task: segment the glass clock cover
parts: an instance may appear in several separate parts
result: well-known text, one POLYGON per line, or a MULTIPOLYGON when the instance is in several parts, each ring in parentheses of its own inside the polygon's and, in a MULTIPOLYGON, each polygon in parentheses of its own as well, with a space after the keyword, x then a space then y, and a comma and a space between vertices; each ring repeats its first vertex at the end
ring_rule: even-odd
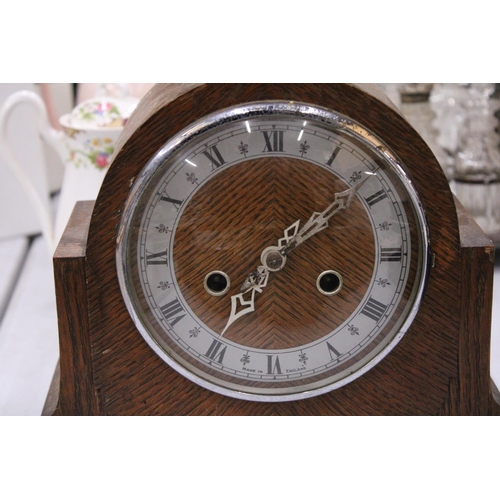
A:
POLYGON ((144 339, 165 362, 196 384, 230 397, 261 401, 284 401, 315 396, 342 386, 363 375, 385 357, 404 335, 416 314, 423 293, 428 265, 428 239, 424 212, 405 168, 386 145, 361 125, 333 111, 301 103, 274 101, 251 103, 224 110, 198 121, 170 140, 143 169, 130 194, 122 220, 117 249, 117 265, 120 284, 127 308, 144 339))

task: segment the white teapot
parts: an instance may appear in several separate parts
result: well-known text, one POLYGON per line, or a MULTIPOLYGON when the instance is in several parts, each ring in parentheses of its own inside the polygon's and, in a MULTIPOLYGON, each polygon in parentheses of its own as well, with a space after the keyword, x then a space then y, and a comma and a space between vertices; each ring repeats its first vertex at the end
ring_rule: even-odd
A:
POLYGON ((96 198, 105 175, 107 171, 118 139, 125 123, 137 105, 138 99, 132 98, 120 99, 112 97, 99 97, 81 102, 71 113, 61 116, 59 122, 62 128, 62 140, 64 144, 63 159, 65 170, 55 229, 56 240, 58 240, 66 225, 70 215, 77 200, 92 200, 96 198))
POLYGON ((71 113, 63 115, 59 120, 64 134, 63 139, 67 152, 65 163, 84 168, 94 168, 100 171, 107 168, 117 140, 125 123, 137 105, 138 100, 133 98, 121 99, 111 97, 90 99, 78 105, 71 113))
POLYGON ((60 117, 59 122, 63 130, 56 130, 50 126, 44 102, 36 93, 29 91, 20 91, 13 94, 5 101, 0 110, 0 145, 3 155, 30 197, 33 205, 39 216, 43 232, 53 245, 57 244, 65 228, 77 200, 92 200, 96 198, 105 175, 108 169, 118 139, 126 122, 138 104, 139 99, 132 97, 121 98, 109 96, 98 96, 78 104, 71 112, 60 117), (7 124, 10 114, 16 106, 23 103, 29 103, 38 109, 38 128, 41 135, 59 155, 65 167, 55 225, 51 221, 51 216, 47 212, 47 201, 40 199, 40 192, 33 185, 13 156, 9 144, 7 132, 7 124))

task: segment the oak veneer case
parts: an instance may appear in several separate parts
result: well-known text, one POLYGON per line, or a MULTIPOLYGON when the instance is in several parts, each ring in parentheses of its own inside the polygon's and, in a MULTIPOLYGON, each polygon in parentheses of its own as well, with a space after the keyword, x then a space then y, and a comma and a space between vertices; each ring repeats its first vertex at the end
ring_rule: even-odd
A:
POLYGON ((54 265, 60 341, 60 363, 43 414, 69 415, 499 415, 499 407, 494 398, 490 370, 490 340, 494 258, 494 246, 453 196, 443 172, 428 147, 390 102, 373 87, 347 84, 219 84, 185 85, 164 84, 155 86, 143 100, 125 128, 97 200, 78 203, 54 256, 54 265), (403 338, 383 360, 359 378, 331 392, 309 399, 277 403, 246 401, 221 395, 201 387, 183 377, 159 358, 139 334, 126 309, 117 280, 116 259, 117 233, 124 205, 132 185, 142 168, 165 142, 195 119, 236 103, 273 99, 315 103, 348 115, 380 136, 402 160, 410 171, 427 215, 433 259, 425 292, 417 315, 403 338))

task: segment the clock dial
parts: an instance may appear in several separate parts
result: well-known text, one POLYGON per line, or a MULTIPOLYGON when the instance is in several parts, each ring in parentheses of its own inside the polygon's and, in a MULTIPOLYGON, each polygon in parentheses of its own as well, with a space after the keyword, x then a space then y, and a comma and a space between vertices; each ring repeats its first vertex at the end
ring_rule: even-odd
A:
POLYGON ((244 399, 269 401, 299 399, 330 391, 356 379, 380 361, 399 342, 416 313, 425 283, 428 247, 424 213, 403 166, 379 139, 357 124, 332 111, 308 105, 275 101, 238 106, 200 120, 166 144, 146 167, 132 190, 123 219, 117 254, 120 285, 130 313, 143 337, 161 358, 192 381, 217 392, 244 399))

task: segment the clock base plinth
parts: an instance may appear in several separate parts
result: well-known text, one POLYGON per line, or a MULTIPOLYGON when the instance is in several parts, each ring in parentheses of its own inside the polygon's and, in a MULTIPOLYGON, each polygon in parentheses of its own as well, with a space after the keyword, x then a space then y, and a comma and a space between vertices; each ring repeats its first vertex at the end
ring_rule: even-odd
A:
MULTIPOLYGON (((87 258, 87 237, 94 202, 78 202, 54 257, 54 267, 59 324, 60 350, 60 379, 56 375, 43 414, 67 415, 379 415, 500 415, 500 407, 494 397, 498 392, 490 378, 490 343, 494 247, 467 212, 457 203, 461 243, 459 265, 455 271, 460 274, 460 289, 457 293, 459 326, 449 337, 446 352, 435 334, 425 337, 418 325, 439 301, 440 287, 431 274, 426 295, 416 320, 418 331, 412 335, 413 325, 390 356, 357 380, 339 389, 315 398, 283 403, 264 403, 239 400, 217 394, 202 388, 184 378, 160 360, 135 330, 117 296, 115 306, 116 316, 110 315, 99 302, 88 295, 88 281, 98 279, 87 258), (102 337, 90 328, 98 319, 103 331, 102 337), (440 359, 440 369, 436 370, 435 359, 440 359), (122 344, 132 338, 133 346, 122 344)), ((446 322, 446 309, 436 313, 446 322)), ((436 266, 440 266, 440 256, 436 255, 436 266)))

